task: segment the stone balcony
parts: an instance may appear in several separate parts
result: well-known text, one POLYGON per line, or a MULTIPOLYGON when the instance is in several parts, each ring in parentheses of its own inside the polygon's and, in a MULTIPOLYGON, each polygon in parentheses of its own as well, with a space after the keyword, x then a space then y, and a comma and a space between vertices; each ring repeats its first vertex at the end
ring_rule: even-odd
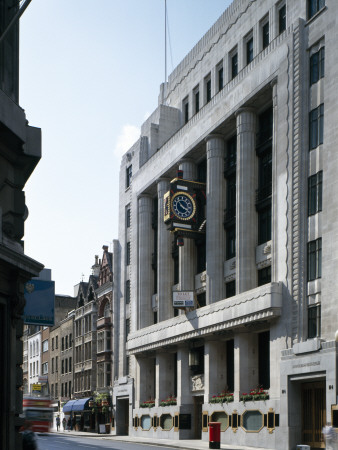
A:
POLYGON ((111 325, 111 318, 109 317, 101 317, 97 319, 97 329, 101 328, 102 327, 111 325))
POLYGON ((166 345, 173 345, 193 338, 211 335, 218 332, 234 329, 265 320, 266 321, 278 318, 281 314, 283 283, 270 283, 238 295, 186 313, 163 322, 150 326, 129 334, 127 345, 127 350, 129 354, 136 354, 140 352, 156 349, 166 345))

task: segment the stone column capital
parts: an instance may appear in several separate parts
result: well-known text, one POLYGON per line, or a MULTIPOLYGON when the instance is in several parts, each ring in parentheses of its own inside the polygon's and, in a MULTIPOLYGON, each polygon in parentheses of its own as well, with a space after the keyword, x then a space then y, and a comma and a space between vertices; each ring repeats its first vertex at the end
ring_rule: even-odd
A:
POLYGON ((245 113, 248 114, 252 114, 256 115, 257 112, 255 108, 251 107, 241 107, 235 112, 235 116, 236 118, 241 115, 245 113))
POLYGON ((217 139, 221 139, 224 143, 224 136, 222 134, 218 133, 211 133, 213 134, 209 134, 206 138, 205 136, 205 141, 207 144, 210 140, 217 139))

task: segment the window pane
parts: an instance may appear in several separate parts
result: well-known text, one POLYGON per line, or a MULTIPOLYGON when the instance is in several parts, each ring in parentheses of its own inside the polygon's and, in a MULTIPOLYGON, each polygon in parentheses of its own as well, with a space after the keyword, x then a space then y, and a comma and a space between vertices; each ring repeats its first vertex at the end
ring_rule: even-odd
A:
POLYGON ((281 7, 279 11, 279 33, 282 33, 286 28, 286 5, 285 5, 281 7))
POLYGON ((267 22, 262 28, 262 37, 263 49, 265 49, 269 44, 269 22, 267 22))
POLYGON ((247 53, 247 64, 249 64, 253 59, 253 38, 252 38, 248 40, 246 45, 247 53))
POLYGON ((232 68, 232 78, 236 77, 238 73, 238 55, 236 52, 236 54, 232 56, 231 60, 232 68))

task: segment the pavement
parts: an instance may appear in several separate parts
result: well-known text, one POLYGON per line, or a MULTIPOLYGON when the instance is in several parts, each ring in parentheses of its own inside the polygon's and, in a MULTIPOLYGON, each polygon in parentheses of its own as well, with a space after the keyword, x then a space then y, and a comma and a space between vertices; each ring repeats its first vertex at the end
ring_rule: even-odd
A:
MULTIPOLYGON (((83 437, 100 438, 104 440, 111 440, 117 442, 123 442, 143 444, 148 444, 172 448, 184 450, 204 450, 209 449, 209 443, 201 440, 179 440, 159 439, 155 440, 153 438, 126 436, 117 436, 110 434, 101 434, 88 432, 68 431, 56 431, 56 429, 51 429, 52 433, 76 437, 83 437)), ((220 448, 226 450, 257 450, 258 447, 238 446, 221 444, 220 448)), ((272 449, 266 449, 259 447, 260 450, 274 450, 272 449)))

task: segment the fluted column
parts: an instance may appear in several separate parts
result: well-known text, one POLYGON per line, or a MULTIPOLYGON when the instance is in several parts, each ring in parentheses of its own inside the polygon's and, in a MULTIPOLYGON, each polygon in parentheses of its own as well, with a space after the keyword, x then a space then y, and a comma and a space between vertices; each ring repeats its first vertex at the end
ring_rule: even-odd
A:
POLYGON ((153 244, 152 215, 152 197, 143 194, 138 200, 138 284, 139 328, 147 327, 153 323, 153 317, 151 304, 153 283, 152 282, 153 273, 151 263, 153 244))
POLYGON ((207 148, 207 188, 206 192, 207 200, 206 215, 207 219, 206 236, 206 300, 208 305, 224 298, 224 244, 224 228, 223 224, 224 218, 224 208, 225 204, 224 199, 225 191, 224 187, 225 183, 224 178, 224 141, 222 135, 210 135, 206 138, 207 148))
POLYGON ((272 208, 271 212, 272 222, 271 231, 272 229, 271 237, 272 241, 271 280, 273 282, 278 282, 278 260, 277 249, 279 248, 278 241, 278 225, 280 226, 277 219, 277 193, 278 189, 277 180, 277 113, 278 109, 277 98, 277 80, 274 80, 271 84, 272 88, 273 110, 273 119, 272 162, 272 208))
POLYGON ((236 197, 236 291, 237 294, 244 292, 257 286, 257 272, 255 258, 255 251, 257 239, 257 220, 255 206, 255 196, 257 172, 257 166, 255 148, 256 126, 256 114, 252 108, 240 108, 236 114, 237 124, 237 163, 236 184, 237 188, 236 197))
POLYGON ((160 179, 157 184, 158 200, 158 227, 157 274, 158 280, 157 284, 158 288, 158 321, 166 320, 173 317, 172 296, 173 272, 173 260, 171 256, 171 246, 172 238, 170 232, 164 222, 164 202, 163 200, 164 194, 170 189, 169 180, 165 179, 160 179))
MULTIPOLYGON (((179 270, 180 290, 194 290, 195 263, 196 259, 196 248, 194 240, 188 238, 184 238, 184 246, 179 248, 179 270)), ((196 180, 197 175, 197 171, 195 162, 189 159, 185 159, 180 162, 179 166, 179 170, 183 170, 183 178, 187 180, 196 180)))
POLYGON ((159 403, 170 395, 176 394, 174 391, 174 372, 175 368, 174 359, 174 355, 170 353, 163 351, 159 351, 156 356, 156 393, 155 406, 159 406, 159 403))
POLYGON ((139 356, 136 360, 135 400, 135 407, 139 408, 141 403, 150 399, 155 399, 154 373, 155 367, 153 358, 144 358, 139 356))
POLYGON ((191 404, 192 400, 190 382, 189 357, 189 347, 183 345, 178 348, 177 353, 177 401, 178 405, 184 405, 191 404))

